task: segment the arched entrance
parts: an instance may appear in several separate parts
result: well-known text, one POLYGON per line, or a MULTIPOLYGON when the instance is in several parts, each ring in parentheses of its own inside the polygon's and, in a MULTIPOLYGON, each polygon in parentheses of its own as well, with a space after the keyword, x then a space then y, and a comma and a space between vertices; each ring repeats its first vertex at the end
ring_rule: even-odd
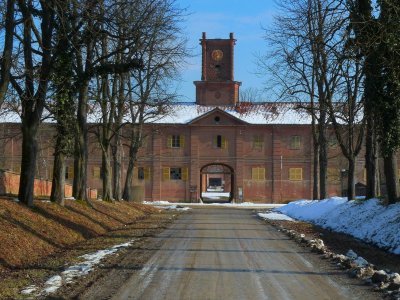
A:
POLYGON ((234 172, 232 168, 227 165, 223 164, 213 163, 214 164, 209 164, 202 167, 200 173, 200 196, 203 202, 215 202, 222 203, 231 202, 233 198, 234 180, 234 172))

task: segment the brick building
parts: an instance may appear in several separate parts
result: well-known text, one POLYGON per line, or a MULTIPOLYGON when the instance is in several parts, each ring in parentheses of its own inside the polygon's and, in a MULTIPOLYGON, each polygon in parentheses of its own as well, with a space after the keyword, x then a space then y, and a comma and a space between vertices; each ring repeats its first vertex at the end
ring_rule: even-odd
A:
MULTIPOLYGON (((234 46, 236 41, 231 33, 228 39, 207 39, 204 32, 200 42, 202 49, 202 72, 200 81, 195 81, 196 95, 196 103, 175 103, 170 113, 155 122, 145 125, 146 139, 140 152, 133 185, 140 187, 143 191, 145 200, 155 201, 160 200, 197 202, 200 198, 204 201, 269 202, 277 203, 304 198, 309 199, 312 195, 312 161, 313 153, 310 120, 310 116, 295 110, 293 103, 239 103, 239 82, 234 80, 234 46)), ((0 125, 0 134, 3 138, 0 151, 0 168, 18 171, 20 158, 19 151, 18 124, 4 123, 0 125)), ((346 161, 340 153, 340 150, 332 137, 329 149, 328 182, 330 195, 341 195, 346 183, 345 175, 346 161)), ((51 178, 52 162, 52 124, 43 125, 39 139, 41 147, 39 152, 37 177, 51 178)), ((94 141, 90 146, 88 173, 88 187, 97 188, 101 196, 101 152, 94 141)), ((364 184, 364 165, 363 156, 361 152, 357 164, 357 182, 364 184)), ((73 161, 69 160, 66 174, 67 182, 73 178, 73 161)))

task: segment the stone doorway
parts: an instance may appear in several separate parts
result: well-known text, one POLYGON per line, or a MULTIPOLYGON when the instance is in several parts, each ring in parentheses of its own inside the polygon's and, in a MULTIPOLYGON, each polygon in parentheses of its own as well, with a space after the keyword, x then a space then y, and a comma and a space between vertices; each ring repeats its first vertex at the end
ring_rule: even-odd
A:
POLYGON ((224 164, 219 164, 209 164, 202 167, 200 174, 200 196, 203 202, 210 203, 226 203, 231 202, 233 198, 234 180, 234 173, 233 169, 229 166, 224 164))

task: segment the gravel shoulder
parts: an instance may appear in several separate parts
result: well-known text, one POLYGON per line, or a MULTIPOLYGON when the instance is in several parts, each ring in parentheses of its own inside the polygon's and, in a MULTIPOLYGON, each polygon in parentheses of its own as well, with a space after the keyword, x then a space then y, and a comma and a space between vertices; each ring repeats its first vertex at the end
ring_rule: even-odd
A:
POLYGON ((373 245, 364 242, 349 235, 328 230, 318 226, 309 223, 297 221, 296 222, 288 221, 274 221, 270 220, 264 222, 275 226, 279 228, 281 226, 289 230, 293 230, 301 234, 305 234, 306 238, 313 239, 318 238, 323 240, 326 246, 333 252, 340 254, 345 254, 350 249, 358 254, 374 265, 375 265, 377 269, 391 270, 389 271, 400 273, 400 255, 396 255, 388 252, 373 245))

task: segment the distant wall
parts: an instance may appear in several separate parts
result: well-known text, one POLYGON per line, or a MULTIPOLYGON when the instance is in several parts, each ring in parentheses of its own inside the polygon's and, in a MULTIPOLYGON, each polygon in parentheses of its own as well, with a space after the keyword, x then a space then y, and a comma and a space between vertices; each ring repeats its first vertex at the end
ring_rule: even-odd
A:
MULTIPOLYGON (((4 170, 0 170, 0 195, 16 195, 18 194, 20 178, 20 174, 4 170)), ((34 196, 50 196, 52 186, 52 182, 48 180, 36 179, 34 181, 34 196)), ((65 184, 64 188, 65 192, 65 197, 72 197, 72 184, 65 184)), ((97 198, 97 190, 91 189, 88 192, 88 197, 92 199, 97 198)))

